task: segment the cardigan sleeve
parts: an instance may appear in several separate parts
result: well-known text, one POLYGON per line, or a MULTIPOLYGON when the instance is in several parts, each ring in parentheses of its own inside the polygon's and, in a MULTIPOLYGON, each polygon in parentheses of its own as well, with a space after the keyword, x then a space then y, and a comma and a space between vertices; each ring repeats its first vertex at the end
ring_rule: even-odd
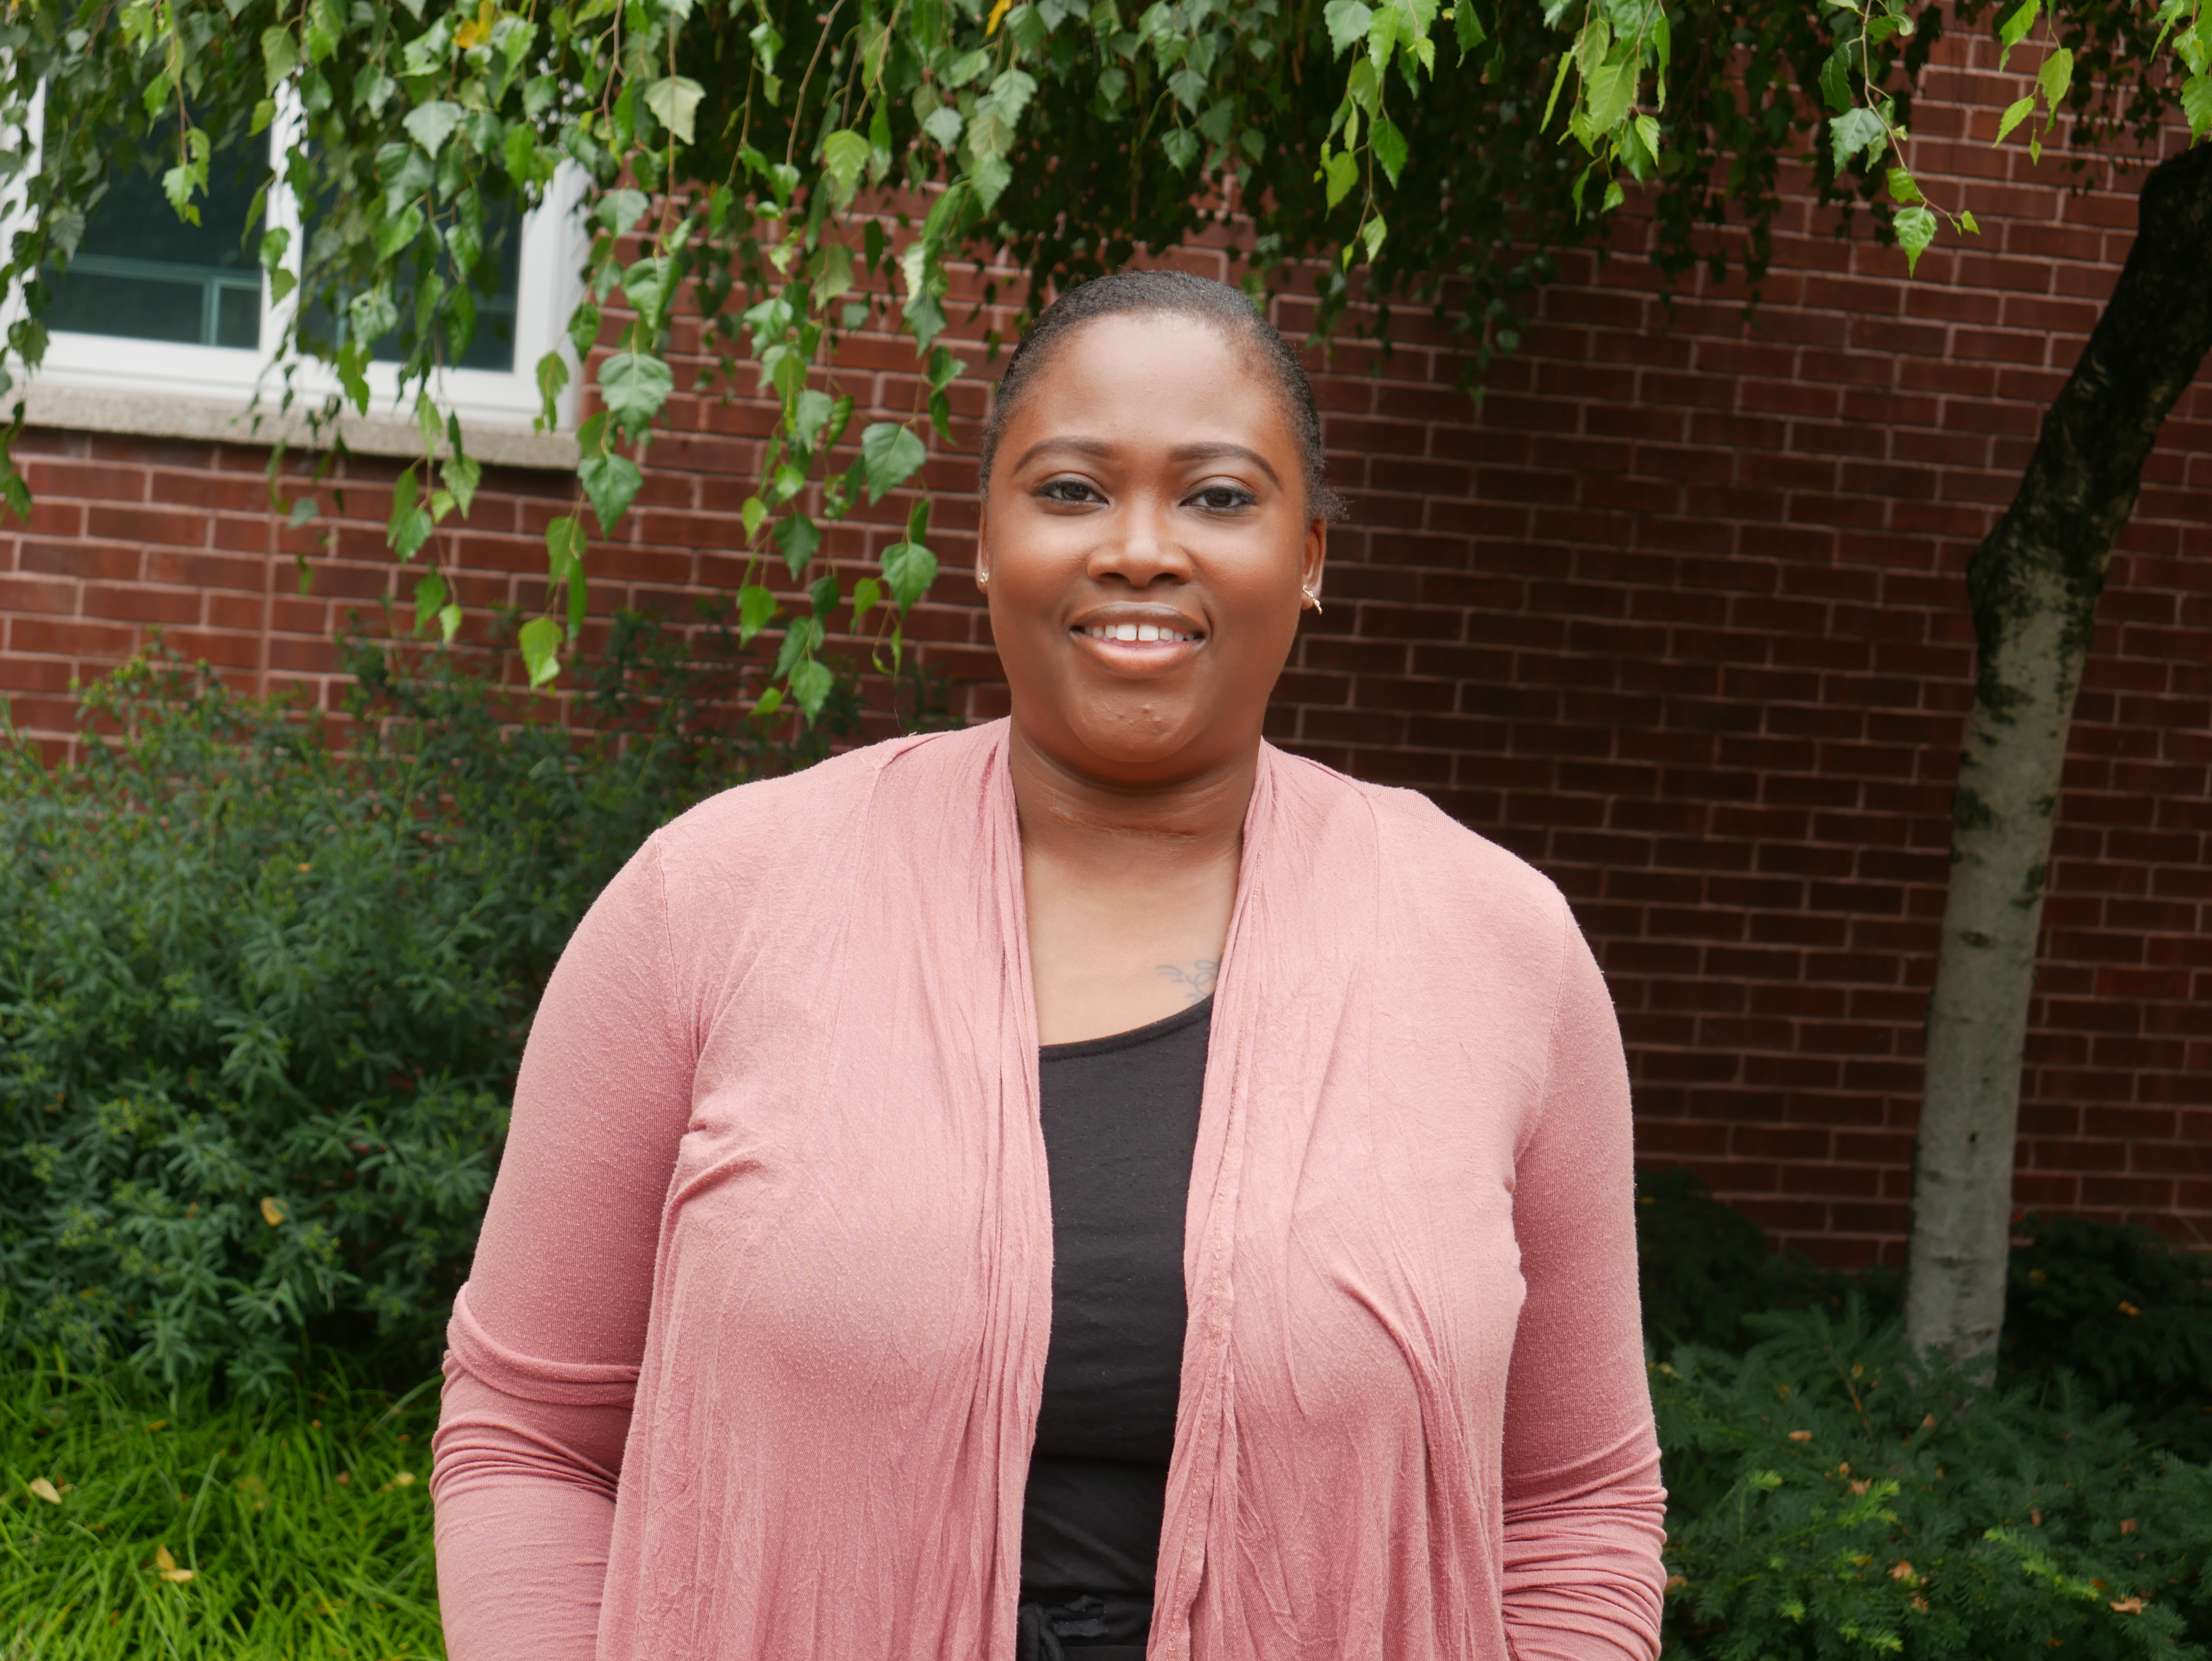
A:
POLYGON ((1644 1358, 1637 1280, 1630 1092, 1613 1009, 1601 974, 1563 904, 1565 961, 1542 1101, 1517 1159, 1513 1214, 1526 1292, 1509 1374, 1504 1453, 1504 1621, 1514 1661, 1644 1661, 1659 1648, 1664 1497, 1644 1358))
POLYGON ((568 945, 543 996, 520 1067, 510 1129, 470 1278, 454 1303, 432 1480, 441 1615, 451 1661, 589 1661, 593 1655, 617 1484, 645 1338, 662 1203, 690 1112, 695 1055, 678 1007, 657 845, 648 842, 596 902, 568 945))

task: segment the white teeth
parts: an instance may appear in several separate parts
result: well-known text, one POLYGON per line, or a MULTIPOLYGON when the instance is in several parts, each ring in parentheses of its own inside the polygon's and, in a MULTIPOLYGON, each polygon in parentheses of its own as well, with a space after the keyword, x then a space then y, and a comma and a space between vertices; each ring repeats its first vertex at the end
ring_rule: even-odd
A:
POLYGON ((1124 624, 1086 626, 1081 631, 1094 639, 1128 642, 1185 643, 1195 641, 1195 635, 1154 624, 1124 624))

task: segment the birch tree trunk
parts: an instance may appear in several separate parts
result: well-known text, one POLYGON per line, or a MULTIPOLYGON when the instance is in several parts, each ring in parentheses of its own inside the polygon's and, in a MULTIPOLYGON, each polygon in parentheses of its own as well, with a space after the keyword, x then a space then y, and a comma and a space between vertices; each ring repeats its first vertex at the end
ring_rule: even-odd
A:
POLYGON ((2071 376, 2051 409, 2013 504, 1970 561, 1968 584, 1978 645, 1978 675, 1954 806, 1952 866, 1928 1029, 1923 1097, 1917 1136, 1905 1307, 1912 1346, 1966 1361, 1995 1354, 2003 1311, 2016 1130, 2027 1022, 2059 785, 2072 714, 2112 545, 2136 502, 2142 470, 2162 423, 2212 346, 2212 145, 2199 145, 2154 169, 2140 192, 2138 234, 2114 291, 2071 376))

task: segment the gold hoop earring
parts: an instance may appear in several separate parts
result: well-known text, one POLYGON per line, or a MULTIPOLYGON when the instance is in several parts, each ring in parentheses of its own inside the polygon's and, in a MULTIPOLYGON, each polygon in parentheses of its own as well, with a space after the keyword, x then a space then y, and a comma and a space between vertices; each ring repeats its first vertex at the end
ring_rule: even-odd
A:
POLYGON ((1307 605, 1318 616, 1322 613, 1323 608, 1318 597, 1310 585, 1304 585, 1301 589, 1302 595, 1307 605))

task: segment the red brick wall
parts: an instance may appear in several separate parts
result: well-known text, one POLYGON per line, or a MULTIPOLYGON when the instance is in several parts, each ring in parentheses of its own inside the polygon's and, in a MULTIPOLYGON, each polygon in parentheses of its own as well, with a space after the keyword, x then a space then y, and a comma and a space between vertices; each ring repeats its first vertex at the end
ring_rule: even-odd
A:
MULTIPOLYGON (((1693 1164, 1781 1239, 1838 1262, 1901 1253, 1924 1008, 1946 865, 1948 803, 1972 666, 1964 562, 2002 506, 2129 244, 2135 181, 2068 197, 2056 170, 1985 146, 2007 90, 1978 92, 1972 142, 1957 76, 1920 108, 1922 173, 1972 206, 1985 230, 1971 250, 1937 249, 1908 284, 1899 256, 1792 214, 1759 313, 1693 285, 1668 313, 1639 259, 1571 265, 1478 417, 1454 385, 1460 361, 1416 331, 1387 356, 1347 344, 1317 377, 1332 462, 1354 514, 1333 537, 1326 617, 1307 623, 1273 717, 1278 741, 1363 776, 1414 786, 1548 871, 1570 895, 1609 973, 1631 1049, 1644 1159, 1693 1164)), ((2201 1238, 2212 1226, 2212 392, 2200 383, 2169 422, 2111 576, 2065 781, 2023 1112, 2019 1202, 2148 1221, 2201 1238)), ((40 503, 31 528, 0 539, 0 681, 22 724, 60 739, 70 730, 67 683, 129 653, 152 625, 250 684, 328 697, 332 629, 394 585, 380 534, 388 465, 352 465, 343 514, 288 532, 266 512, 259 453, 242 448, 34 432, 22 444, 40 503), (313 592, 296 593, 295 553, 312 555, 313 592)), ((738 510, 759 459, 760 405, 687 399, 619 545, 593 555, 604 603, 659 605, 739 580, 738 510)), ((929 468, 946 571, 909 630, 983 717, 1005 705, 965 569, 981 373, 956 385, 956 442, 929 468)), ((542 526, 572 493, 558 477, 495 473, 447 551, 471 607, 542 598, 542 526)), ((908 347, 878 338, 848 355, 848 389, 896 411, 915 406, 908 347)), ((904 508, 889 502, 875 525, 831 532, 836 559, 871 559, 904 508)))

